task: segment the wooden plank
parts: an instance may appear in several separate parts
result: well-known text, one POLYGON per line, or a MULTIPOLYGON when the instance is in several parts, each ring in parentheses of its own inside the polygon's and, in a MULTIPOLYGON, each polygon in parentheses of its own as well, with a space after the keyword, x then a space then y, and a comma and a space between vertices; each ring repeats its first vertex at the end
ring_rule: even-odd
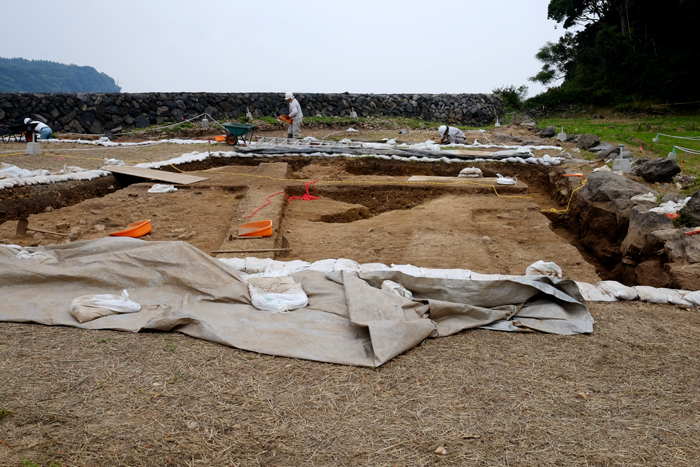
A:
POLYGON ((103 169, 114 173, 134 176, 152 180, 163 181, 172 183, 186 185, 209 179, 207 177, 202 177, 178 173, 169 172, 139 167, 129 166, 110 166, 103 169))

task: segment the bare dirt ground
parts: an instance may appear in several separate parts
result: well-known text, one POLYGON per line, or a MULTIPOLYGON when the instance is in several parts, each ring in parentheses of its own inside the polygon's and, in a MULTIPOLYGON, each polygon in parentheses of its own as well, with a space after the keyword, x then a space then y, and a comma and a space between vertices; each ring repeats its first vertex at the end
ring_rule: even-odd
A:
POLYGON ((14 413, 0 421, 0 466, 20 466, 23 458, 42 465, 85 466, 374 465, 595 466, 628 465, 680 466, 700 464, 699 386, 700 378, 697 311, 659 304, 592 304, 591 310, 597 322, 593 335, 568 337, 532 333, 516 334, 477 330, 442 339, 432 339, 374 370, 259 355, 172 333, 135 334, 7 323, 0 325, 0 406, 14 413), (445 457, 433 453, 439 446, 447 450, 445 457))
MULTIPOLYGON (((518 334, 476 330, 441 339, 431 339, 377 369, 356 368, 259 355, 172 333, 133 334, 0 322, 0 466, 42 465, 80 466, 311 465, 520 465, 700 465, 700 377, 697 310, 670 306, 632 302, 589 305, 597 322, 593 335, 568 337, 533 333, 518 334), (437 447, 444 447, 447 455, 434 454, 437 447)), ((532 198, 500 198, 493 194, 431 188, 413 192, 403 187, 373 188, 359 184, 311 186, 318 201, 293 201, 287 205, 281 230, 293 246, 291 259, 349 258, 360 262, 407 263, 425 267, 465 268, 482 273, 522 274, 529 264, 539 259, 556 260, 568 278, 596 282, 596 269, 551 226, 538 208, 552 206, 535 185, 532 198)), ((169 194, 148 195, 149 183, 135 184, 104 197, 29 217, 30 227, 65 230, 79 240, 101 237, 134 221, 150 218, 155 226, 149 240, 184 240, 207 252, 221 243, 255 166, 224 167, 204 172, 210 179, 169 194)), ((64 152, 93 158, 66 163, 96 169, 104 156, 137 161, 166 159, 206 148, 166 144, 146 148, 64 152)), ((351 174, 332 163, 311 163, 291 174, 300 190, 302 180, 316 179, 345 182, 407 180, 402 174, 351 174)), ((20 155, 0 159, 27 168, 60 168, 69 157, 20 155)), ((15 222, 0 224, 0 239, 25 245, 54 243, 50 234, 14 239, 15 222)), ((260 184, 261 189, 274 189, 272 181, 260 184)))

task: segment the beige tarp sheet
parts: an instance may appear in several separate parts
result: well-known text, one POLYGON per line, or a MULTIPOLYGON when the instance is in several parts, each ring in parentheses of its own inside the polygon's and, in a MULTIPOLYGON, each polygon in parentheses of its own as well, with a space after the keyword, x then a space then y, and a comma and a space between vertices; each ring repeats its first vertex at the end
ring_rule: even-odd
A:
POLYGON ((54 264, 43 264, 31 259, 18 259, 14 250, 0 245, 0 321, 24 322, 137 332, 146 329, 173 331, 242 349, 273 355, 360 366, 378 366, 418 344, 427 337, 447 336, 465 329, 485 326, 503 330, 535 330, 559 334, 591 333, 594 322, 574 281, 538 276, 529 276, 507 280, 483 281, 418 278, 394 271, 382 271, 365 274, 346 272, 324 274, 316 271, 299 272, 292 275, 303 287, 309 298, 309 306, 287 313, 271 313, 253 308, 246 284, 235 269, 184 242, 151 242, 126 238, 106 238, 97 240, 27 249, 31 252, 43 251, 57 259, 54 264), (118 294, 124 289, 144 308, 137 313, 106 316, 80 325, 69 313, 70 303, 77 297, 90 294, 118 294), (414 294, 413 301, 379 289, 386 279, 402 284, 414 294))

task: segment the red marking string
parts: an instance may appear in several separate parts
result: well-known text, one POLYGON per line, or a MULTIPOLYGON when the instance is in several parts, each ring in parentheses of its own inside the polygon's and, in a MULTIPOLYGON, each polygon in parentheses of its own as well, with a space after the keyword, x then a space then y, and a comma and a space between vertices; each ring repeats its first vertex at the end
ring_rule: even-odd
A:
POLYGON ((313 180, 315 181, 305 183, 306 194, 299 196, 290 197, 286 200, 289 202, 296 199, 307 201, 312 200, 316 200, 320 198, 315 196, 310 195, 309 190, 309 186, 317 182, 319 180, 313 180))
MULTIPOLYGON (((313 180, 315 181, 305 183, 306 194, 299 196, 295 196, 287 198, 287 202, 291 202, 293 200, 302 200, 307 201, 320 199, 316 196, 310 195, 309 190, 309 186, 317 182, 319 180, 313 180)), ((266 197, 267 203, 261 206, 246 217, 249 218, 256 214, 259 211, 271 203, 270 197, 271 198, 279 194, 284 194, 284 191, 280 191, 266 197)))

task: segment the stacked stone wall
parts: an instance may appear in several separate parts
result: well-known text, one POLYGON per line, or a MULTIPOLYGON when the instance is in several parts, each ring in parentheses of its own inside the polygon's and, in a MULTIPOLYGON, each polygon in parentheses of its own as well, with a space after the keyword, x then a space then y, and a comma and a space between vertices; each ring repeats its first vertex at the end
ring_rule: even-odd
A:
MULTIPOLYGON (((20 124, 25 117, 44 120, 55 132, 98 134, 129 128, 143 128, 168 122, 178 122, 206 113, 217 119, 242 117, 250 110, 254 117, 274 116, 287 113, 287 105, 283 93, 115 93, 111 94, 89 93, 1 93, 0 98, 0 122, 7 124, 20 124)), ((301 93, 296 95, 305 116, 330 116, 349 117, 353 109, 359 117, 382 116, 416 118, 456 125, 483 126, 493 122, 504 115, 504 105, 500 96, 487 94, 333 94, 301 93)))

